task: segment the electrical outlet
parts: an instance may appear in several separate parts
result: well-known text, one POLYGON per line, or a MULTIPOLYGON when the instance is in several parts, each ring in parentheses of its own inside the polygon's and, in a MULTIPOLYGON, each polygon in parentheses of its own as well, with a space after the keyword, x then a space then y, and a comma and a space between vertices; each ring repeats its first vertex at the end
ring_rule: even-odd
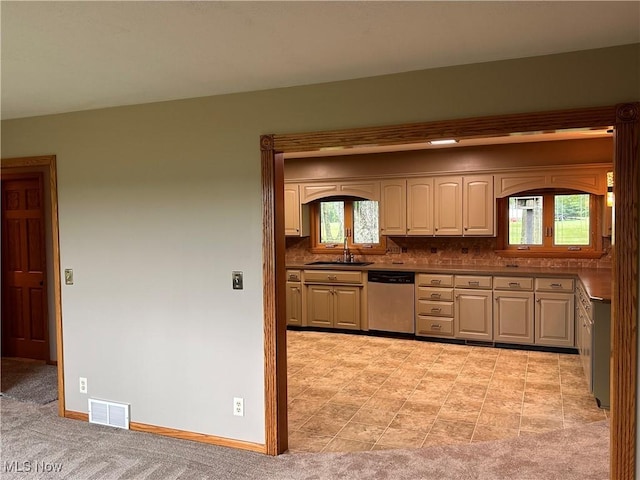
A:
POLYGON ((85 377, 80 377, 79 380, 79 391, 84 394, 88 393, 88 389, 87 378, 85 377))
POLYGON ((388 248, 388 253, 395 254, 399 254, 402 252, 402 248, 399 246, 393 245, 389 245, 388 248))
POLYGON ((244 416, 244 402, 243 398, 235 397, 234 396, 233 403, 233 414, 236 416, 244 416))

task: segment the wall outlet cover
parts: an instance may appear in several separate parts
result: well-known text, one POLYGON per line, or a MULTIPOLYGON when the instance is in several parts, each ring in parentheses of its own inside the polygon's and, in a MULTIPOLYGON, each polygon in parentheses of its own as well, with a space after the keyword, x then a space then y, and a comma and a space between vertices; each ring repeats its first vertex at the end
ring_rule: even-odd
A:
POLYGON ((243 398, 237 397, 236 396, 233 400, 233 414, 236 416, 244 416, 244 403, 243 398))

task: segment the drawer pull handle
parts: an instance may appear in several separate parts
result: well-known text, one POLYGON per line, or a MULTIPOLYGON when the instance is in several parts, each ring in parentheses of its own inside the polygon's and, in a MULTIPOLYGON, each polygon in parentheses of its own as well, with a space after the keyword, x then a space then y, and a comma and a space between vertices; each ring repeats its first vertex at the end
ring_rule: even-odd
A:
POLYGON ((432 324, 431 327, 432 329, 437 330, 441 329, 442 326, 439 324, 432 324))
POLYGON ((479 286, 480 282, 478 281, 470 281, 468 282, 469 286, 479 286))
POLYGON ((439 285, 441 284, 441 280, 439 279, 432 279, 430 283, 434 285, 439 285))
POLYGON ((432 307, 431 310, 431 312, 438 313, 442 311, 442 309, 437 307, 432 307))
POLYGON ((289 275, 289 280, 294 281, 299 281, 299 279, 297 275, 289 275))
POLYGON ((520 283, 518 282, 509 282, 509 286, 513 288, 518 288, 520 287, 520 283))
POLYGON ((560 283, 552 283, 549 285, 553 288, 562 288, 562 284, 560 283))
POLYGON ((337 276, 333 275, 328 275, 328 279, 331 280, 336 280, 337 278, 337 276))
POLYGON ((441 294, 439 293, 431 293, 431 298, 438 299, 442 298, 441 297, 441 294))

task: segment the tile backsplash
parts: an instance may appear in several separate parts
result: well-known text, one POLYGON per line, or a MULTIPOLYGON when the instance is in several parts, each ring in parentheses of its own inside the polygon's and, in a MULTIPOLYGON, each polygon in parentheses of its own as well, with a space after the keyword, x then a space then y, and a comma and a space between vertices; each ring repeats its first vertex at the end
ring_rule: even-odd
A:
MULTIPOLYGON (((495 254, 497 238, 474 237, 388 237, 388 252, 384 255, 357 256, 355 260, 389 263, 393 261, 401 261, 406 264, 463 265, 503 266, 515 264, 524 266, 553 267, 612 268, 611 243, 609 238, 603 238, 605 255, 599 259, 530 258, 501 257, 495 254), (402 253, 389 253, 398 251, 402 253)), ((305 263, 313 261, 332 259, 338 256, 340 252, 336 252, 330 255, 326 254, 314 254, 309 252, 309 238, 286 237, 286 263, 305 263)))

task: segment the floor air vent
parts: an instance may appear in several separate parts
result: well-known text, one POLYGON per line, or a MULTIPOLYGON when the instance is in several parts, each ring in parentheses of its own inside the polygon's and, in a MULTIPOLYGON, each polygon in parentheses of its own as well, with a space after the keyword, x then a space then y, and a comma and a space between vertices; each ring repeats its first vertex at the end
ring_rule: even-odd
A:
POLYGON ((129 405, 118 403, 93 399, 89 399, 89 404, 88 408, 89 412, 89 422, 92 423, 110 426, 125 429, 129 429, 129 405))

